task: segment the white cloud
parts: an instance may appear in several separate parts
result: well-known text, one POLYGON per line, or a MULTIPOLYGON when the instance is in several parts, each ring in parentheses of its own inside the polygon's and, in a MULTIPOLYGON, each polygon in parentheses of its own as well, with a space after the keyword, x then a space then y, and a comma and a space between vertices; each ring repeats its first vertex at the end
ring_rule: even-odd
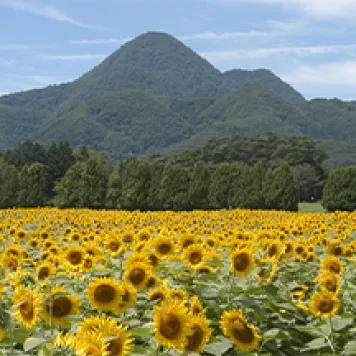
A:
POLYGON ((14 61, 13 60, 9 60, 0 58, 0 68, 8 68, 13 66, 14 65, 14 61))
POLYGON ((310 16, 320 18, 333 18, 337 17, 346 18, 356 18, 356 0, 215 0, 215 2, 220 3, 230 4, 239 3, 256 3, 273 4, 280 5, 287 8, 289 7, 298 9, 310 16))
POLYGON ((108 55, 109 54, 81 54, 77 55, 43 55, 38 57, 44 60, 61 61, 75 61, 96 60, 101 60, 105 59, 108 55))
POLYGON ((242 58, 258 58, 274 56, 289 55, 299 56, 301 57, 306 56, 319 55, 344 52, 352 55, 356 55, 356 43, 351 45, 323 45, 315 46, 293 47, 282 47, 266 48, 244 49, 232 51, 220 51, 200 52, 200 56, 201 55, 209 60, 214 61, 221 61, 219 62, 229 61, 242 58))
POLYGON ((334 62, 313 66, 303 65, 293 70, 293 72, 281 75, 282 79, 293 85, 310 84, 336 85, 345 86, 351 86, 356 87, 356 61, 342 61, 340 62, 334 62))
POLYGON ((70 44, 83 45, 99 45, 104 44, 102 45, 109 44, 122 44, 132 39, 133 38, 125 38, 121 39, 117 38, 109 38, 107 39, 96 39, 90 40, 86 39, 80 40, 75 40, 69 41, 70 44))
POLYGON ((22 0, 0 0, 0 6, 10 8, 15 10, 24 12, 54 20, 68 23, 78 27, 103 30, 103 28, 95 26, 80 22, 70 17, 65 14, 60 10, 52 6, 44 6, 32 3, 27 2, 22 0))
POLYGON ((44 48, 44 46, 36 45, 17 44, 0 44, 0 51, 12 51, 34 49, 44 48))

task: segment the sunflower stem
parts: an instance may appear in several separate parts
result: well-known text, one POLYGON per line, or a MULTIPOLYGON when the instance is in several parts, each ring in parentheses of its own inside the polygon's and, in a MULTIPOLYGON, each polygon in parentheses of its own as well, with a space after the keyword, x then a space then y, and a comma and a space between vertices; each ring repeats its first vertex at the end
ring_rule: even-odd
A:
POLYGON ((330 344, 331 342, 330 346, 332 350, 333 354, 335 354, 334 339, 334 330, 331 316, 328 320, 329 320, 330 330, 330 344))

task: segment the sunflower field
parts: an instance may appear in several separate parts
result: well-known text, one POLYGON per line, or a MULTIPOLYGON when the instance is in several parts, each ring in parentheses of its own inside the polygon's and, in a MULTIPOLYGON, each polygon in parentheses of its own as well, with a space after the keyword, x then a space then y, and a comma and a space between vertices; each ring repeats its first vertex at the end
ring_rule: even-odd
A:
POLYGON ((103 355, 282 355, 356 355, 356 213, 295 213, 276 211, 222 210, 218 211, 166 212, 63 210, 42 208, 2 210, 0 221, 0 355, 39 355, 43 356, 66 355, 98 356, 103 355))

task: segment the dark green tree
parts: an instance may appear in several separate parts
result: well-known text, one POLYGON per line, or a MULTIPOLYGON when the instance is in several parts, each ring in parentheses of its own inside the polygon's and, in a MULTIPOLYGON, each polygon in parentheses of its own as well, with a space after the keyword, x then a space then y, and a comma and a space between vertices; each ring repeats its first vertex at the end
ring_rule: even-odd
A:
POLYGON ((84 207, 97 209, 105 207, 109 177, 113 169, 113 166, 108 156, 104 153, 97 153, 91 155, 91 156, 88 160, 84 162, 83 170, 81 180, 81 198, 80 205, 84 207))
POLYGON ((25 165, 33 163, 41 163, 46 164, 47 158, 47 153, 44 147, 40 143, 29 141, 31 140, 27 140, 19 143, 13 150, 6 151, 4 157, 8 164, 13 165, 17 168, 20 169, 25 165))
POLYGON ((144 210, 148 210, 148 200, 147 202, 151 182, 150 165, 148 161, 134 159, 128 161, 123 174, 122 189, 122 193, 120 201, 120 204, 123 209, 132 210, 137 209, 144 210))
POLYGON ((182 166, 177 164, 167 164, 164 169, 164 170, 161 182, 161 194, 162 208, 165 209, 178 211, 189 210, 190 206, 188 194, 190 178, 190 174, 188 170, 182 166))
POLYGON ((322 202, 323 207, 329 211, 341 210, 348 211, 352 211, 356 210, 356 165, 351 167, 334 169, 330 172, 324 188, 322 202))
POLYGON ((217 165, 214 171, 211 176, 211 180, 209 188, 209 205, 213 208, 218 209, 222 209, 227 208, 231 205, 232 191, 233 193, 232 186, 233 182, 237 179, 241 171, 240 164, 232 163, 222 163, 217 165))
POLYGON ((164 163, 160 157, 155 157, 149 161, 150 179, 150 184, 148 192, 147 200, 148 208, 154 211, 162 210, 161 194, 160 193, 161 183, 163 172, 164 167, 164 163))
POLYGON ((53 199, 55 205, 61 208, 74 208, 81 207, 82 197, 82 191, 83 185, 82 178, 84 170, 84 162, 78 162, 71 166, 67 171, 63 178, 62 178, 55 184, 54 190, 56 194, 53 199))
POLYGON ((47 158, 46 162, 47 168, 47 185, 46 190, 47 198, 50 199, 54 194, 53 188, 58 180, 62 178, 70 167, 75 163, 75 159, 73 151, 68 142, 61 142, 57 143, 52 143, 49 148, 47 152, 47 158))
POLYGON ((209 197, 210 177, 210 173, 208 168, 206 164, 202 161, 198 161, 195 165, 192 173, 188 191, 191 208, 196 209, 209 209, 209 197))
POLYGON ((267 209, 279 210, 296 211, 298 210, 298 194, 292 170, 290 166, 285 162, 278 167, 273 169, 271 167, 267 172, 263 184, 263 192, 265 204, 267 209))
POLYGON ((265 205, 264 198, 262 190, 265 173, 265 169, 262 163, 260 162, 255 165, 256 166, 241 165, 241 170, 238 178, 233 181, 230 194, 231 198, 230 199, 231 206, 236 208, 253 209, 264 209, 265 205))
POLYGON ((43 206, 45 202, 46 178, 46 165, 39 163, 33 163, 25 166, 21 170, 19 176, 19 184, 18 201, 20 206, 25 207, 32 207, 43 206))
POLYGON ((13 207, 17 205, 18 183, 18 173, 17 169, 13 166, 8 164, 1 159, 0 160, 0 208, 8 208, 13 207))
POLYGON ((110 209, 114 209, 119 208, 119 201, 121 196, 122 186, 122 179, 120 174, 118 170, 114 170, 109 176, 107 192, 106 201, 106 207, 110 209))
POLYGON ((314 167, 309 164, 302 164, 304 165, 299 165, 293 168, 296 183, 299 196, 299 200, 303 202, 311 202, 320 199, 320 195, 319 191, 321 190, 321 186, 323 185, 323 181, 314 167))

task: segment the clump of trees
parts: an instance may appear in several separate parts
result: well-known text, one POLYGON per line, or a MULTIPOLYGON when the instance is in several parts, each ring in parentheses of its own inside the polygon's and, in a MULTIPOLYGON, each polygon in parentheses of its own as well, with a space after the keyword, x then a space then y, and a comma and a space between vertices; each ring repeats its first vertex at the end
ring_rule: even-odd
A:
POLYGON ((84 147, 74 151, 67 142, 54 143, 46 148, 36 142, 26 141, 4 154, 0 159, 0 209, 16 206, 27 207, 46 206, 120 209, 135 210, 179 210, 236 208, 259 209, 297 210, 298 201, 320 195, 326 174, 322 167, 322 161, 326 157, 313 142, 308 139, 285 138, 271 135, 266 138, 256 138, 236 137, 209 141, 207 145, 199 149, 186 151, 172 157, 156 155, 148 159, 129 158, 120 160, 116 166, 105 153, 89 150, 84 147))
POLYGON ((326 182, 323 194, 322 204, 324 208, 330 211, 342 210, 347 211, 352 211, 356 210, 356 166, 351 166, 353 167, 348 167, 335 169, 331 171, 326 182))

